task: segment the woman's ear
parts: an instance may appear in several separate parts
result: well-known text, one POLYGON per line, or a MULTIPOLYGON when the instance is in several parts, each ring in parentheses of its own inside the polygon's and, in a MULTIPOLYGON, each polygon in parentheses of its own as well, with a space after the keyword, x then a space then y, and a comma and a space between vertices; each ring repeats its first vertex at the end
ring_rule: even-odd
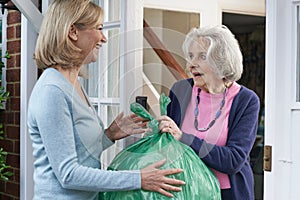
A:
POLYGON ((75 25, 74 24, 72 25, 71 26, 69 30, 69 34, 68 35, 70 39, 76 41, 78 38, 78 34, 77 36, 78 31, 75 25))

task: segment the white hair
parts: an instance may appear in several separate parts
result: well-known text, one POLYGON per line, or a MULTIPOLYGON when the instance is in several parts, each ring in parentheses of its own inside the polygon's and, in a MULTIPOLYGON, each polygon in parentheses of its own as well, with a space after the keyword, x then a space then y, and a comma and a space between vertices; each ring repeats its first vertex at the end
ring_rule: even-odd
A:
POLYGON ((221 79, 224 79, 228 81, 236 81, 240 79, 243 72, 243 59, 241 51, 238 42, 235 37, 232 33, 226 26, 222 25, 221 26, 194 28, 187 34, 184 42, 182 47, 185 57, 189 62, 189 48, 193 41, 198 41, 199 38, 203 38, 208 40, 209 44, 208 52, 206 56, 208 64, 212 67, 217 76, 221 79))

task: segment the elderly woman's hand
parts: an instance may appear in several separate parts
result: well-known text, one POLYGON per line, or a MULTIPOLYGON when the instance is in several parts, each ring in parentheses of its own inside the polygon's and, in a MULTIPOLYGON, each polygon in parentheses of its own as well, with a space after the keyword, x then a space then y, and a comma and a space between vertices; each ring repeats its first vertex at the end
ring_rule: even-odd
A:
POLYGON ((160 167, 167 161, 164 159, 148 166, 145 168, 141 170, 141 185, 142 189, 146 190, 155 191, 161 193, 161 194, 169 197, 173 197, 173 194, 167 191, 171 191, 180 192, 181 190, 180 185, 184 185, 185 183, 184 181, 166 177, 166 176, 174 174, 180 173, 184 170, 180 169, 166 169, 162 170, 158 169, 160 167))
POLYGON ((139 134, 140 134, 144 133, 148 131, 148 129, 146 129, 147 122, 144 118, 140 117, 135 114, 131 114, 125 117, 123 112, 122 111, 105 131, 105 133, 110 140, 113 141, 121 139, 130 135, 139 134))
POLYGON ((182 132, 175 122, 169 117, 167 116, 161 116, 157 118, 157 119, 159 123, 159 128, 163 134, 163 132, 168 132, 173 135, 175 139, 180 140, 182 136, 182 132))

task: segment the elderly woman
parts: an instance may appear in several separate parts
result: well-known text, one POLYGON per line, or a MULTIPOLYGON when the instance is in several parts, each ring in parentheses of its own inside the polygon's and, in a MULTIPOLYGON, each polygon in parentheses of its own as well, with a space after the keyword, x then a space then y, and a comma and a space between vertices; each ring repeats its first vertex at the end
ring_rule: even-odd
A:
POLYGON ((194 28, 187 35, 183 45, 183 49, 192 78, 176 82, 171 89, 170 94, 171 102, 168 107, 168 116, 162 116, 158 118, 160 122, 160 128, 162 132, 169 132, 177 139, 191 147, 215 174, 219 181, 223 200, 254 200, 254 189, 253 176, 249 161, 249 155, 256 136, 260 104, 257 95, 252 91, 244 86, 240 85, 236 82, 240 79, 243 71, 242 56, 238 43, 234 36, 226 26, 217 26, 215 27, 194 28))

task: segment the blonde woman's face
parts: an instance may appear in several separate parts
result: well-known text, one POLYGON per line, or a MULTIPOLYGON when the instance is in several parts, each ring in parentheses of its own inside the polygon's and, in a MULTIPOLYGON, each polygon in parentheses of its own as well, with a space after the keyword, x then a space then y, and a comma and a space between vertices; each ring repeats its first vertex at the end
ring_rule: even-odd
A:
POLYGON ((93 28, 81 30, 77 29, 77 37, 78 39, 74 42, 76 46, 82 49, 82 54, 84 58, 83 64, 87 64, 92 62, 96 62, 98 57, 99 51, 100 47, 101 49, 102 44, 106 42, 106 38, 103 33, 102 31, 103 27, 103 24, 100 24, 93 28))
POLYGON ((209 46, 209 41, 206 39, 202 38, 198 38, 194 40, 193 40, 188 50, 188 54, 189 70, 191 74, 194 81, 194 85, 200 88, 205 91, 209 92, 211 87, 212 88, 219 87, 220 84, 223 84, 223 82, 219 80, 209 64, 208 65, 207 58, 207 53, 209 46))

